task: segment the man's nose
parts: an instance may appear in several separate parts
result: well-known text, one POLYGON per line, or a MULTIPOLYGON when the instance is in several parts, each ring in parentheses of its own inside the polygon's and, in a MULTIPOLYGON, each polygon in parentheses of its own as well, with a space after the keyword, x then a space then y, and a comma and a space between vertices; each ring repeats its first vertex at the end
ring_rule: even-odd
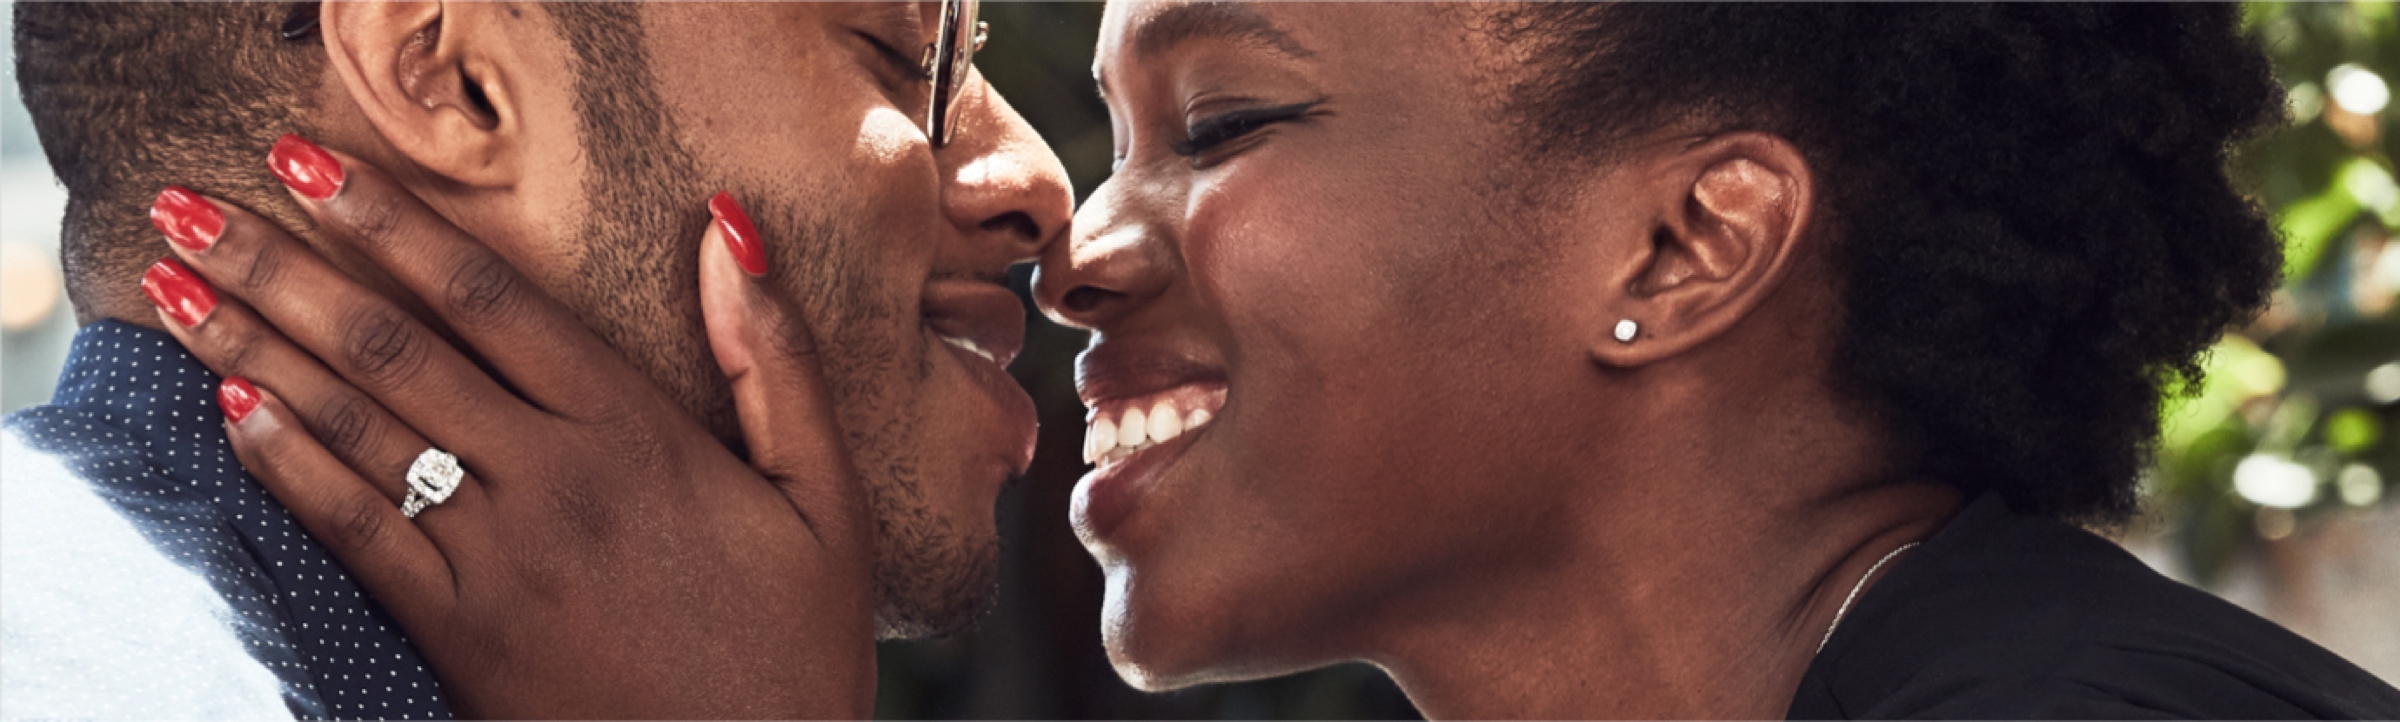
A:
POLYGON ((1076 230, 1067 241, 1052 245, 1044 253, 1033 283, 1034 299, 1045 314, 1060 324, 1099 331, 1153 302, 1167 290, 1179 269, 1171 244, 1162 241, 1157 230, 1142 222, 1137 189, 1121 174, 1096 189, 1076 218, 1076 230))
POLYGON ((1063 165, 1053 151, 1006 101, 978 78, 961 99, 960 125, 952 142, 938 151, 946 178, 943 199, 945 215, 971 241, 971 255, 1008 265, 1037 258, 1046 246, 1063 235, 1073 213, 1073 196, 1063 165))

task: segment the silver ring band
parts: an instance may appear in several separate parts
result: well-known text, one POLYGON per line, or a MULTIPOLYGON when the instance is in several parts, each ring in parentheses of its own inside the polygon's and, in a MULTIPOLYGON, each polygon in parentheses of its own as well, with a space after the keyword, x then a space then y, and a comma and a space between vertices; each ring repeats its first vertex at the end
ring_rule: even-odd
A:
POLYGON ((430 447, 416 457, 407 473, 408 491, 399 507, 405 517, 412 519, 425 509, 445 502, 459 486, 465 474, 455 455, 430 447))

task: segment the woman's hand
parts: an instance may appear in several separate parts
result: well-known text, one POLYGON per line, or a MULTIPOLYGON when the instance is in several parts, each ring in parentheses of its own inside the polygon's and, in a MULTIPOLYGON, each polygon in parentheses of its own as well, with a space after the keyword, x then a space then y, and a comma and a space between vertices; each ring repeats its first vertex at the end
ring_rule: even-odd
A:
POLYGON ((397 304, 360 286, 275 225, 237 207, 171 188, 152 212, 189 269, 164 260, 143 280, 171 332, 226 381, 220 391, 232 444, 243 465, 349 568, 413 638, 462 715, 559 717, 867 717, 873 700, 872 527, 859 480, 848 463, 808 338, 803 317, 755 283, 770 267, 743 211, 724 195, 709 204, 717 217, 702 245, 703 300, 714 354, 733 384, 752 463, 738 459, 661 389, 504 261, 374 168, 287 136, 269 161, 331 240, 353 247, 404 286, 491 370, 487 372, 397 304), (410 465, 429 447, 453 453, 467 473, 452 496, 411 519, 401 513, 410 465))

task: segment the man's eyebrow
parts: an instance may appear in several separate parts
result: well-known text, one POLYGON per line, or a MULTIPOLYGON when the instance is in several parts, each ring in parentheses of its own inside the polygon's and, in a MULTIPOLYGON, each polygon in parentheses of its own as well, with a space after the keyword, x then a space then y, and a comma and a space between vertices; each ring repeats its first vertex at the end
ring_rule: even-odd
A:
POLYGON ((1196 2, 1172 7, 1151 16, 1135 29, 1132 44, 1138 56, 1145 58, 1155 57, 1184 42, 1207 38, 1241 41, 1257 44, 1293 58, 1310 58, 1315 54, 1267 18, 1245 4, 1225 2, 1196 2))

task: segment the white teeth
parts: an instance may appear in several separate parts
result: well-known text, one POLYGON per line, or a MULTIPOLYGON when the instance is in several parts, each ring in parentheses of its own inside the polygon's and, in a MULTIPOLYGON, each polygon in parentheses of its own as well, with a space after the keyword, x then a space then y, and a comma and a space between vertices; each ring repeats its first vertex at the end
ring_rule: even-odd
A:
POLYGON ((1095 461, 1103 454, 1117 447, 1117 427, 1111 419, 1103 417, 1092 423, 1087 432, 1085 460, 1088 464, 1095 461))
POLYGON ((1157 444, 1167 442, 1197 431, 1214 420, 1212 409, 1198 407, 1183 409, 1184 405, 1221 404, 1221 394, 1212 402, 1185 393, 1133 400, 1129 403, 1107 403, 1089 410, 1083 453, 1085 462, 1095 464, 1110 463, 1157 444))
POLYGON ((940 336, 941 341, 965 350, 986 360, 996 362, 996 355, 984 349, 970 339, 946 336, 940 336))
POLYGON ((1124 414, 1119 429, 1118 446, 1139 447, 1149 440, 1148 435, 1149 428, 1144 410, 1140 408, 1132 408, 1124 414))
POLYGON ((1147 430, 1149 438, 1155 443, 1162 443, 1175 438, 1183 432, 1184 428, 1180 415, 1167 401, 1161 400, 1147 416, 1147 430))

